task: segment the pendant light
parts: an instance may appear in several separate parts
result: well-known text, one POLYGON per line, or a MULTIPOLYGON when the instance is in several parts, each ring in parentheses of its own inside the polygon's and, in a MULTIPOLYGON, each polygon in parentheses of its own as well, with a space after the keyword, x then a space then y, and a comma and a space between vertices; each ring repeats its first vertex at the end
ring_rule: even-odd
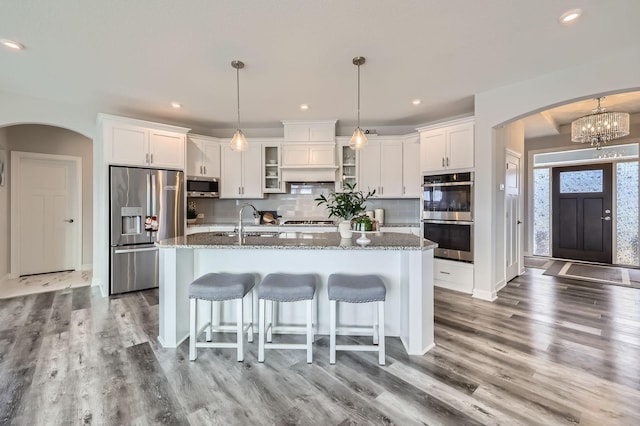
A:
POLYGON ((230 145, 232 150, 241 152, 247 150, 248 144, 246 138, 240 128, 240 112, 239 89, 239 70, 243 68, 245 64, 241 61, 237 60, 231 61, 231 66, 236 69, 237 85, 237 129, 231 140, 230 145))
POLYGON ((367 139, 364 133, 360 127, 360 66, 364 64, 366 61, 365 57, 358 56, 353 58, 352 63, 357 66, 358 72, 357 113, 357 127, 354 132, 351 138, 350 143, 350 147, 355 150, 363 149, 367 143, 367 139))

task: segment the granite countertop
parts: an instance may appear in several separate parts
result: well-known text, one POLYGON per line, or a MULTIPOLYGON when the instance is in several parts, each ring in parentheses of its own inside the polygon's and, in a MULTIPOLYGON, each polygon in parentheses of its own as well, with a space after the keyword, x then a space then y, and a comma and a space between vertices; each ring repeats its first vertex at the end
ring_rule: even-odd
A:
POLYGON ((384 232, 366 233, 371 242, 365 245, 360 245, 356 241, 360 236, 361 232, 354 232, 351 239, 341 239, 339 233, 335 232, 313 233, 289 232, 282 232, 275 234, 263 234, 268 236, 263 236, 250 234, 246 236, 243 244, 239 246, 237 235, 218 232, 207 232, 163 240, 155 244, 160 247, 238 249, 290 249, 379 250, 427 250, 437 248, 437 243, 413 235, 390 232, 384 232))
MULTIPOLYGON (((266 224, 266 223, 257 225, 251 222, 247 221, 242 224, 246 227, 260 227, 279 228, 294 227, 292 226, 301 227, 310 227, 325 226, 331 228, 331 225, 312 225, 308 224, 290 225, 266 224)), ((224 223, 218 222, 213 223, 202 223, 188 224, 187 227, 201 227, 222 226, 227 227, 229 226, 233 227, 237 226, 237 222, 233 223, 229 222, 224 223)), ((382 223, 381 227, 387 228, 390 227, 420 227, 420 223, 382 223)), ((337 224, 332 226, 337 228, 337 224)))

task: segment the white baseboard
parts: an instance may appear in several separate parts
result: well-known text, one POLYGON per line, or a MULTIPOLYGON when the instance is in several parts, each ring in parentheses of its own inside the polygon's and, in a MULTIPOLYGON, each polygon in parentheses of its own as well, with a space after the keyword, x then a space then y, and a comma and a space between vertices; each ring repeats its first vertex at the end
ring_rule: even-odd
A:
POLYGON ((434 286, 437 287, 444 288, 468 294, 472 294, 473 288, 473 283, 467 283, 463 284, 446 282, 447 281, 434 280, 434 286))
POLYGON ((473 289, 472 297, 487 301, 494 302, 497 298, 496 291, 489 291, 477 289, 473 289))
POLYGON ((500 290, 506 286, 507 282, 503 280, 501 280, 501 281, 497 283, 496 288, 496 293, 500 291, 500 290))

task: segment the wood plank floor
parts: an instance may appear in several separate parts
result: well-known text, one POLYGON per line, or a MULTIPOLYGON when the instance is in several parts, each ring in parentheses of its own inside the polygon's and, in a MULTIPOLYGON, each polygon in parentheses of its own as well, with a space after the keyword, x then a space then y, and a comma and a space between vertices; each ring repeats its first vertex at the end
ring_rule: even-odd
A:
POLYGON ((249 344, 244 364, 236 362, 234 350, 200 349, 197 362, 188 361, 186 341, 178 350, 163 350, 157 343, 158 294, 155 290, 106 299, 87 287, 0 300, 0 424, 33 425, 149 425, 153 424, 200 425, 296 424, 311 425, 386 424, 475 425, 636 425, 640 424, 640 290, 573 281, 540 275, 542 271, 533 269, 509 283, 493 304, 450 291, 436 289, 436 348, 423 356, 407 356, 397 338, 387 338, 387 365, 379 368, 375 354, 338 352, 337 365, 328 365, 328 339, 322 335, 314 346, 314 364, 306 365, 304 351, 267 351, 265 364, 257 363, 257 343, 249 344))

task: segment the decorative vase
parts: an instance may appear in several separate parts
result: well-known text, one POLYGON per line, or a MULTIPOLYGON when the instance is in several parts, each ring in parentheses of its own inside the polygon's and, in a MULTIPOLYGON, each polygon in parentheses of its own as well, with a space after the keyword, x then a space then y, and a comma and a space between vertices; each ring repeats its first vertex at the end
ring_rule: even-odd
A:
POLYGON ((351 223, 352 222, 348 220, 344 220, 338 224, 338 229, 340 233, 342 239, 353 237, 352 236, 351 223))

